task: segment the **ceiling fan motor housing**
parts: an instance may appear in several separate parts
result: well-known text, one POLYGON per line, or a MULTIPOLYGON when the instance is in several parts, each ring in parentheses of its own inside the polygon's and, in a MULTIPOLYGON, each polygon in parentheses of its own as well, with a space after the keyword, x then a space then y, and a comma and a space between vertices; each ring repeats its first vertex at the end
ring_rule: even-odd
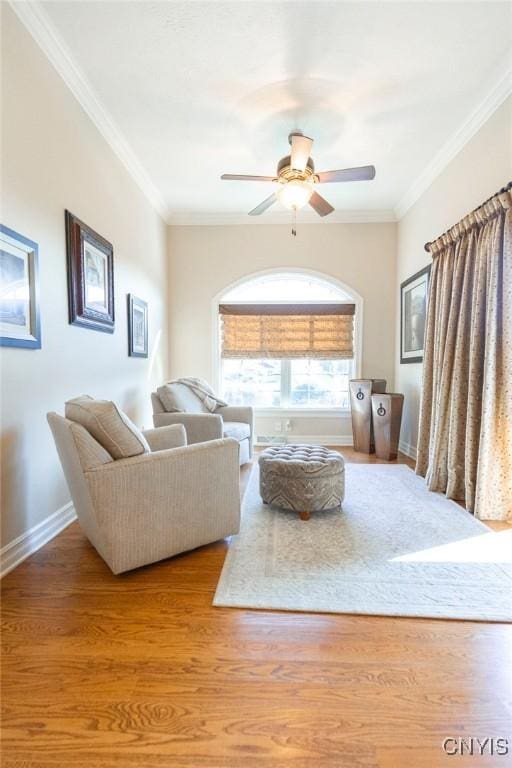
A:
POLYGON ((289 181, 292 179, 298 179, 315 181, 314 164, 311 156, 308 160, 304 173, 291 168, 291 156, 289 155, 282 158, 279 162, 277 168, 277 176, 283 181, 289 181))

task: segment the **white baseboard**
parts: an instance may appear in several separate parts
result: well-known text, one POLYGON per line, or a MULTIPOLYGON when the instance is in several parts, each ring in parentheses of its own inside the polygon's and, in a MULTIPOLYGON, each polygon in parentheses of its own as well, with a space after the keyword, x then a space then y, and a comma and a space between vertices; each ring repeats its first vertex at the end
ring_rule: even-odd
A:
POLYGON ((343 436, 323 435, 299 435, 281 434, 283 435, 261 436, 256 437, 256 445, 279 444, 306 444, 317 445, 340 446, 353 446, 353 440, 352 435, 343 436))
POLYGON ((399 443, 399 451, 403 453, 411 459, 416 460, 417 456, 417 448, 404 441, 400 440, 399 443))
MULTIPOLYGON (((340 436, 324 435, 318 436, 298 435, 280 434, 282 435, 260 436, 256 437, 255 445, 286 444, 299 443, 317 445, 340 446, 353 446, 353 439, 352 435, 340 436)), ((417 451, 415 447, 404 441, 399 441, 399 450, 411 459, 416 460, 417 451)))
POLYGON ((71 501, 54 513, 15 539, 0 550, 0 579, 32 554, 38 550, 76 519, 76 513, 71 501))

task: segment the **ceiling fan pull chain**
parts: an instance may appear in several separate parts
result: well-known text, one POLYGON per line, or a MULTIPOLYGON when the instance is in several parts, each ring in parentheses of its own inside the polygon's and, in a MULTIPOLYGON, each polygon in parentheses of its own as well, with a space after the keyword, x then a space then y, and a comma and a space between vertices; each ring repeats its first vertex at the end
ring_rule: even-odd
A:
POLYGON ((296 225, 297 219, 297 209, 295 206, 292 210, 292 227, 291 232, 292 236, 296 236, 297 234, 296 228, 297 224, 296 225))

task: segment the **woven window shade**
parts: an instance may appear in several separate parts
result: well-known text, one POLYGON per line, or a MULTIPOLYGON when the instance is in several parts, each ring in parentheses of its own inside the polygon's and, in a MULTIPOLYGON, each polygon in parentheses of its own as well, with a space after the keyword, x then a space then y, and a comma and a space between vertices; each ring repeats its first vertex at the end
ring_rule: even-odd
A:
POLYGON ((278 304, 231 305, 225 304, 218 307, 221 317, 222 339, 222 357, 227 358, 278 358, 349 359, 353 358, 353 320, 355 309, 355 304, 296 304, 292 305, 278 304))

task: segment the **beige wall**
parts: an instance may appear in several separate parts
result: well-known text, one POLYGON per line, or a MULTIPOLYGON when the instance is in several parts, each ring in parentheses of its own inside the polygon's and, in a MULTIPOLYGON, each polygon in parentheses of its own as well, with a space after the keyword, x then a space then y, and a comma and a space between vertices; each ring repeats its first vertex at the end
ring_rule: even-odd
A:
MULTIPOLYGON (((363 376, 385 377, 392 386, 394 376, 395 274, 395 224, 299 225, 297 237, 291 237, 290 228, 280 225, 190 226, 169 227, 170 282, 169 287, 170 338, 170 363, 172 376, 197 375, 212 381, 213 374, 212 323, 212 302, 215 296, 232 283, 259 271, 291 267, 313 270, 335 278, 353 288, 364 299, 364 323, 362 369, 363 376)), ((348 418, 320 419, 293 417, 291 435, 350 438, 350 423, 348 418)), ((273 434, 274 420, 259 418, 257 422, 257 434, 273 434)))
POLYGON ((161 381, 167 373, 168 328, 165 287, 167 281, 166 228, 64 84, 6 4, 2 2, 3 126, 3 190, 2 223, 39 244, 42 350, 2 349, 2 541, 4 545, 63 506, 70 499, 44 415, 52 409, 62 412, 65 399, 83 393, 114 399, 140 424, 151 425, 149 394, 152 384, 161 381), (114 244, 116 328, 113 336, 68 325, 64 212, 68 208, 114 244), (149 302, 151 360, 127 357, 126 292, 132 292, 149 302))
MULTIPOLYGON (((397 285, 430 262, 430 258, 424 249, 424 243, 434 239, 512 179, 512 98, 509 98, 492 116, 445 169, 399 223, 398 232, 397 285)), ((397 351, 396 388, 405 394, 404 415, 401 436, 402 443, 414 453, 417 441, 422 364, 399 365, 399 330, 400 316, 397 310, 396 347, 397 351)), ((397 301, 399 307, 399 294, 397 301)))

